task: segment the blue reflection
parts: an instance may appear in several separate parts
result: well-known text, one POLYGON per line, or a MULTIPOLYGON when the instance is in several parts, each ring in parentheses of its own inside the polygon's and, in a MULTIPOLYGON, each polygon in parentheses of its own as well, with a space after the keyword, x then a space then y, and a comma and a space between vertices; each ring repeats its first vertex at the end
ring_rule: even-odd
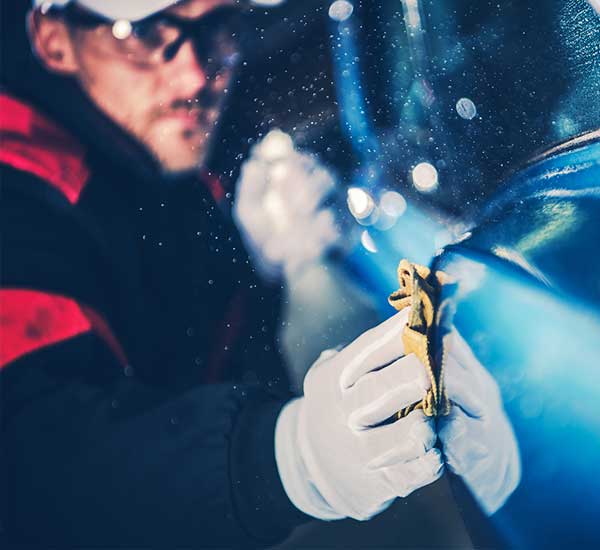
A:
POLYGON ((407 209, 391 228, 384 231, 370 228, 369 232, 378 250, 375 254, 358 245, 344 260, 345 269, 352 279, 373 296, 383 319, 390 316, 390 307, 387 301, 387 296, 398 288, 397 266, 400 258, 408 258, 412 261, 424 265, 429 265, 438 247, 445 244, 438 235, 449 235, 444 226, 422 212, 410 202, 407 209))
POLYGON ((379 145, 367 113, 366 103, 360 76, 360 66, 352 18, 338 23, 332 23, 335 38, 332 42, 332 50, 337 91, 343 128, 357 154, 372 168, 376 167, 375 161, 379 155, 379 145))
POLYGON ((571 547, 574 541, 589 545, 598 540, 596 523, 600 506, 600 477, 596 474, 600 459, 600 419, 598 405, 600 401, 600 378, 598 374, 600 351, 600 313, 560 298, 547 289, 519 274, 511 267, 464 251, 445 254, 438 267, 460 280, 457 294, 451 297, 457 306, 454 323, 479 358, 499 384, 507 413, 512 423, 520 446, 523 468, 521 484, 505 506, 493 519, 512 545, 528 547, 571 547))
POLYGON ((600 539, 596 525, 600 508, 600 477, 597 473, 600 456, 600 376, 600 258, 596 252, 600 231, 600 145, 597 135, 592 134, 569 142, 514 175, 505 192, 490 204, 468 240, 450 247, 436 259, 434 268, 443 270, 456 280, 456 287, 446 289, 441 296, 455 306, 454 324, 498 383, 520 447, 524 474, 519 487, 502 510, 492 518, 512 546, 549 548, 598 547, 600 539))
MULTIPOLYGON (((448 248, 434 260, 434 266, 456 278, 457 288, 448 289, 441 299, 449 298, 456 310, 452 321, 497 382, 520 447, 523 471, 521 483, 504 507, 491 518, 511 548, 600 548, 598 525, 600 506, 600 375, 600 254, 600 133, 593 138, 577 138, 514 175, 503 193, 489 205, 468 241, 448 248)), ((375 254, 358 247, 345 262, 349 271, 378 298, 382 316, 390 316, 385 296, 397 287, 396 266, 402 256, 416 263, 429 264, 439 244, 434 236, 444 228, 410 203, 407 210, 387 232, 368 228, 377 250, 375 254)), ((503 144, 521 144, 526 137, 525 152, 536 142, 531 136, 548 134, 519 100, 522 96, 502 92, 500 96, 491 95, 495 105, 505 105, 510 117, 488 116, 495 123, 472 140, 455 149, 463 156, 457 160, 450 148, 444 155, 446 163, 455 167, 453 183, 462 181, 463 167, 477 166, 484 160, 483 173, 519 158, 516 150, 502 151, 503 144), (477 154, 479 143, 499 156, 477 154), (510 135, 498 136, 506 127, 511 129, 510 135)), ((367 118, 351 21, 335 26, 334 57, 343 126, 367 174, 377 174, 378 148, 374 132, 367 118)), ((475 119, 480 103, 461 96, 451 102, 460 118, 459 136, 465 120, 475 119)), ((560 112, 575 112, 583 129, 592 127, 597 110, 570 107, 571 101, 561 101, 560 112)), ((420 78, 417 57, 412 92, 421 97, 407 106, 427 104, 426 81, 420 78)), ((417 27, 416 2, 401 1, 409 27, 417 27)), ((558 135, 575 133, 569 117, 559 115, 557 122, 558 135)), ((552 99, 548 113, 558 112, 552 87, 537 87, 552 99)), ((378 178, 358 176, 355 185, 374 184, 378 178)), ((470 97, 488 97, 483 92, 477 96, 478 82, 465 91, 470 97)), ((517 39, 514 59, 521 59, 523 41, 517 39)), ((556 137, 549 134, 539 144, 547 145, 556 137)), ((545 103, 535 96, 535 113, 545 103)), ((402 153, 420 159, 406 145, 402 153)), ((572 78, 569 87, 577 88, 580 79, 572 78)), ((404 121, 416 118, 410 113, 401 113, 404 121)), ((442 124, 436 124, 440 134, 447 133, 442 124)), ((421 49, 410 43, 412 54, 421 49)), ((519 25, 508 25, 506 29, 520 29, 519 25)), ((586 56, 595 50, 588 46, 586 56)), ((418 145, 421 155, 426 146, 418 145)))

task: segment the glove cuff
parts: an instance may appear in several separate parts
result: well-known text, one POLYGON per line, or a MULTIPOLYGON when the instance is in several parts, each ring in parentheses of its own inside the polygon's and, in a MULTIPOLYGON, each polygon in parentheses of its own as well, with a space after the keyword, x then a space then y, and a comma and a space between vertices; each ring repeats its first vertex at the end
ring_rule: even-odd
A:
POLYGON ((275 431, 275 450, 277 466, 282 483, 286 493, 291 502, 301 511, 315 518, 328 521, 342 519, 346 517, 335 512, 325 500, 312 482, 310 478, 302 456, 301 449, 298 443, 298 420, 303 405, 304 397, 292 400, 284 406, 278 418, 275 431))

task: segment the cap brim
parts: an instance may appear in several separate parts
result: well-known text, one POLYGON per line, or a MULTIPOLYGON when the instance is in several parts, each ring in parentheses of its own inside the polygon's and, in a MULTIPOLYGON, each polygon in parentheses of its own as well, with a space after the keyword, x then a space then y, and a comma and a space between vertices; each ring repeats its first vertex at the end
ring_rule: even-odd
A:
MULTIPOLYGON (((123 19, 135 22, 148 17, 169 7, 182 1, 183 0, 33 0, 34 7, 41 7, 45 4, 61 7, 73 2, 98 15, 114 21, 123 19)), ((250 3, 267 8, 285 1, 286 0, 249 0, 250 3)))
POLYGON ((179 2, 181 0, 76 0, 77 4, 91 11, 109 19, 114 20, 124 19, 131 21, 141 20, 169 7, 179 2))
POLYGON ((131 21, 137 21, 146 18, 177 3, 182 0, 34 0, 33 7, 42 7, 46 4, 59 7, 63 7, 73 1, 78 5, 96 14, 111 20, 125 19, 131 21))

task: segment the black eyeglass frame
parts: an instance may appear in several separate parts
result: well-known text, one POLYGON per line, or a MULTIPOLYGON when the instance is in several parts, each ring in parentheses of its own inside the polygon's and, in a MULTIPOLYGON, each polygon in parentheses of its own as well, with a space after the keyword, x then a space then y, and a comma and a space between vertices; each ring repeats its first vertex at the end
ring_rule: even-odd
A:
MULTIPOLYGON (((240 6, 221 6, 198 19, 187 19, 165 12, 161 12, 131 23, 131 34, 137 36, 143 35, 142 29, 163 22, 177 29, 180 33, 178 38, 164 48, 163 55, 163 61, 168 62, 175 58, 182 45, 188 40, 192 41, 197 51, 205 52, 215 33, 215 28, 229 28, 232 40, 240 50, 242 41, 241 35, 243 27, 244 17, 248 11, 240 6)), ((81 8, 71 2, 64 7, 52 7, 48 14, 62 17, 71 24, 85 28, 92 29, 102 25, 114 25, 115 21, 81 8)), ((209 57, 203 53, 199 53, 203 59, 209 57)))

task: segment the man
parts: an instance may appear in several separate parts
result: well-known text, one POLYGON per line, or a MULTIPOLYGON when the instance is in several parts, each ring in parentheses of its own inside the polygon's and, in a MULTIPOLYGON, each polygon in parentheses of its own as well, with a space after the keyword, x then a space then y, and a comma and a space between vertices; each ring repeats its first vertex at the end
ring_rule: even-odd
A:
MULTIPOLYGON (((2 524, 9 542, 41 546, 171 546, 260 545, 281 540, 297 525, 310 519, 369 518, 443 474, 433 421, 416 412, 397 422, 386 422, 398 410, 423 398, 430 385, 423 367, 413 355, 405 356, 399 335, 406 322, 406 310, 367 333, 340 352, 327 352, 308 373, 303 398, 291 399, 277 350, 276 293, 256 278, 238 234, 219 206, 223 194, 215 178, 201 172, 239 53, 237 40, 245 6, 233 0, 36 1, 27 19, 31 45, 36 57, 5 72, 1 101, 3 207, 2 310, 2 524)), ((512 486, 494 497, 494 510, 511 492, 512 486)))

